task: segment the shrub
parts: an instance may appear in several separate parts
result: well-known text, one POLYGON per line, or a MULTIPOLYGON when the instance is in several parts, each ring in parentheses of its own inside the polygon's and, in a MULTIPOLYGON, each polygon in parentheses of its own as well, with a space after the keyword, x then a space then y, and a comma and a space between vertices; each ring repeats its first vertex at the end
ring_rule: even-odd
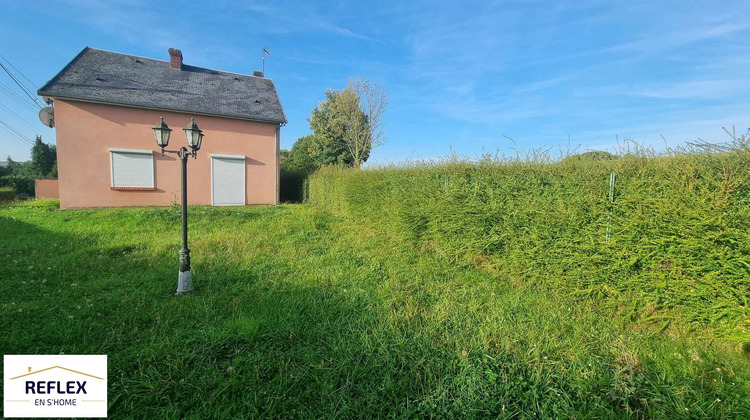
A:
POLYGON ((11 200, 15 199, 15 192, 13 188, 5 187, 1 187, 0 190, 0 202, 7 201, 11 201, 11 200))
POLYGON ((298 203, 303 201, 303 188, 304 180, 307 179, 308 174, 304 171, 288 171, 282 170, 280 173, 280 202, 296 202, 298 203))
POLYGON ((13 207, 29 208, 33 208, 49 210, 54 210, 59 209, 59 199, 55 198, 33 198, 35 199, 24 200, 13 203, 13 207))
POLYGON ((5 176, 0 176, 0 187, 10 187, 14 189, 16 195, 21 195, 34 196, 34 177, 22 176, 7 175, 5 176))
POLYGON ((566 157, 564 160, 569 161, 589 161, 606 160, 610 160, 617 159, 618 156, 608 152, 604 151, 591 151, 587 152, 581 153, 566 157))

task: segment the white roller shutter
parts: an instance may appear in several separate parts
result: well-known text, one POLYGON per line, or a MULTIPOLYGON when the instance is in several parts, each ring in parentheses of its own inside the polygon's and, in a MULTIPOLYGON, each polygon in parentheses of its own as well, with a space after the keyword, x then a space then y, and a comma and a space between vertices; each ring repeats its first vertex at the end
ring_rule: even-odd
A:
POLYGON ((212 201, 213 205, 245 205, 245 156, 237 155, 230 155, 212 154, 212 201))
POLYGON ((153 152, 149 150, 127 149, 109 149, 111 162, 111 187, 135 187, 154 188, 154 173, 153 152))

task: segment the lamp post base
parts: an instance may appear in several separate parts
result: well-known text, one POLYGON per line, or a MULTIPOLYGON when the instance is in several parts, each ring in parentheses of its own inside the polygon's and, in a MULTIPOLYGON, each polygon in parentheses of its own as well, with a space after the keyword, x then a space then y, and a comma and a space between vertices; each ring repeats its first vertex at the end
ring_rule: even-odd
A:
POLYGON ((186 271, 180 271, 178 277, 178 285, 176 295, 184 294, 193 290, 192 279, 192 270, 186 271))

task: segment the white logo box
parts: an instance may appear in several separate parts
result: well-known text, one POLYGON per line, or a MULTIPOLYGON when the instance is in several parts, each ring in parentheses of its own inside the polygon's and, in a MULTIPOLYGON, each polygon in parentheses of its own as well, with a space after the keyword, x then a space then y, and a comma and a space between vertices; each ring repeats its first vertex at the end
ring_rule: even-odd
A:
POLYGON ((107 417, 107 355, 4 355, 4 417, 107 417))

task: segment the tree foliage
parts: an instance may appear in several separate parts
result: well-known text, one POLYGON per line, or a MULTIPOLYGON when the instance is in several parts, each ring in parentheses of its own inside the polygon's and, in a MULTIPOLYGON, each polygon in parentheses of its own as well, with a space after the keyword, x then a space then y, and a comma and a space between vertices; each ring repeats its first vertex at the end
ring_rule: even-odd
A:
POLYGON ((326 98, 314 108, 308 121, 313 134, 301 137, 295 142, 290 151, 280 150, 280 162, 281 176, 280 195, 283 201, 300 201, 302 196, 302 185, 307 176, 321 167, 332 165, 346 166, 359 168, 368 158, 373 147, 381 144, 385 139, 384 132, 381 127, 383 115, 388 102, 386 93, 374 84, 358 79, 348 80, 348 86, 342 90, 327 90, 325 94, 326 98))
POLYGON ((326 90, 326 100, 318 104, 309 119, 310 127, 313 131, 314 140, 311 149, 311 157, 318 167, 334 164, 359 167, 368 159, 372 148, 381 145, 386 139, 382 125, 383 117, 389 101, 386 92, 375 83, 359 79, 350 79, 346 88, 340 91, 334 90, 326 90))
POLYGON ((279 152, 279 164, 283 166, 283 162, 289 157, 290 150, 282 148, 281 148, 279 152))
POLYGON ((308 135, 299 138, 293 145, 286 158, 281 163, 281 170, 289 172, 298 172, 311 173, 319 167, 311 157, 311 151, 313 140, 314 140, 313 135, 308 135))
POLYGON ((313 132, 313 140, 310 145, 310 155, 316 166, 339 165, 352 166, 354 161, 346 146, 345 137, 350 128, 347 123, 345 107, 351 102, 351 92, 331 90, 326 90, 326 100, 319 103, 317 107, 313 109, 312 114, 308 121, 313 132))
POLYGON ((38 176, 46 177, 50 176, 54 167, 56 173, 56 146, 47 144, 43 142, 41 136, 36 136, 34 144, 31 150, 31 161, 33 169, 36 171, 38 176))
POLYGON ((56 146, 47 144, 43 142, 41 136, 37 136, 31 151, 31 161, 27 162, 15 162, 9 155, 6 160, 7 164, 5 168, 1 168, 0 173, 0 187, 12 187, 17 194, 33 196, 34 192, 34 179, 43 177, 50 178, 57 178, 57 171, 56 146))
POLYGON ((386 139, 385 132, 382 126, 382 120, 388 104, 387 93, 375 83, 360 79, 350 79, 342 97, 342 111, 346 129, 343 137, 344 143, 352 158, 355 167, 359 168, 368 158, 372 149, 383 144, 386 139))
POLYGON ((0 176, 5 176, 10 175, 11 171, 10 167, 14 162, 10 156, 8 156, 6 160, 6 165, 4 166, 0 166, 0 176))
POLYGON ((16 194, 33 196, 34 190, 34 179, 39 177, 38 171, 31 162, 17 162, 13 160, 8 156, 6 161, 7 165, 0 176, 0 187, 12 187, 16 194))

